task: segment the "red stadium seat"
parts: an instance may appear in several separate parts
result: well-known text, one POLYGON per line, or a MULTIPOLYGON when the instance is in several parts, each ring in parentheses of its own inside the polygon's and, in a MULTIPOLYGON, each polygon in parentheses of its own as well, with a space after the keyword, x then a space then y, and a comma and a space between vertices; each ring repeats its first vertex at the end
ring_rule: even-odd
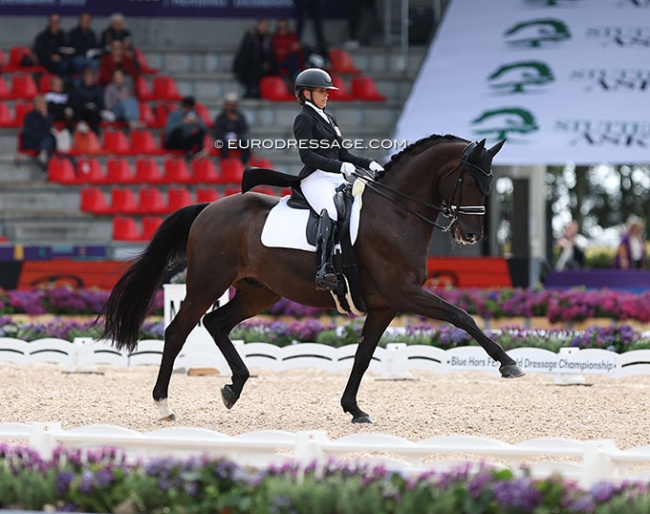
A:
POLYGON ((14 105, 15 121, 15 126, 19 127, 23 126, 25 115, 33 109, 33 105, 31 103, 23 102, 16 102, 14 105))
POLYGON ((225 197, 226 196, 229 196, 242 193, 241 192, 241 188, 239 187, 227 187, 224 192, 225 197))
POLYGON ((142 212, 139 204, 138 199, 132 190, 128 188, 123 188, 115 187, 111 192, 111 209, 114 214, 138 214, 142 212))
POLYGON ((105 130, 103 137, 103 148, 108 152, 118 155, 131 155, 131 151, 128 139, 127 139, 125 134, 119 130, 105 130))
POLYGON ((153 80, 153 99, 160 100, 179 101, 182 97, 179 91, 176 83, 173 78, 167 75, 156 75, 153 80))
POLYGON ((205 105, 197 102, 195 105, 195 109, 198 115, 203 122, 207 127, 212 127, 214 124, 214 120, 210 116, 208 109, 205 105))
POLYGON ((59 156, 54 156, 49 160, 48 167, 48 179, 49 181, 67 185, 73 185, 80 184, 81 180, 77 176, 70 160, 59 156))
POLYGON ((176 104, 167 102, 161 102, 156 105, 155 111, 157 123, 160 128, 164 128, 167 122, 167 119, 170 112, 177 109, 178 107, 176 104))
POLYGON ((349 101, 354 99, 350 92, 349 93, 348 87, 343 78, 335 74, 331 74, 332 81, 334 86, 340 89, 336 90, 329 90, 329 97, 334 100, 341 101, 349 101))
POLYGON ((237 158, 232 157, 228 157, 221 160, 220 164, 221 166, 221 175, 223 183, 235 183, 240 184, 242 179, 244 170, 244 166, 241 161, 237 158))
POLYGON ((349 74, 355 74, 361 71, 354 65, 352 57, 345 49, 337 48, 333 48, 329 50, 329 57, 331 65, 330 72, 334 73, 349 74))
POLYGON ((188 168, 187 163, 181 158, 172 157, 166 159, 164 163, 164 174, 165 178, 168 183, 177 183, 186 184, 193 183, 194 179, 188 168))
POLYGON ((167 202, 168 212, 173 212, 184 207, 191 205, 195 203, 189 190, 183 187, 173 187, 167 190, 167 202))
POLYGON ((101 164, 96 158, 82 158, 77 161, 77 174, 82 182, 93 184, 107 184, 109 183, 107 178, 103 171, 101 164))
POLYGON ((168 182, 161 172, 159 167, 156 161, 150 157, 142 157, 137 159, 135 166, 135 174, 137 183, 159 184, 168 183, 168 182))
POLYGON ((102 147, 100 140, 96 133, 92 130, 82 131, 76 130, 73 135, 72 152, 76 155, 96 155, 105 154, 106 152, 102 147))
POLYGON ((255 157, 251 157, 249 164, 250 166, 255 167, 271 169, 273 168, 273 166, 270 160, 266 158, 255 157))
POLYGON ((158 69, 150 66, 147 61, 145 56, 142 50, 136 48, 134 51, 134 56, 142 74, 154 74, 158 73, 158 69))
POLYGON ((120 241, 142 241, 142 237, 138 226, 134 218, 127 216, 117 216, 113 218, 113 240, 120 241))
POLYGON ((151 128, 159 128, 155 115, 151 107, 147 103, 141 102, 139 104, 139 121, 145 124, 146 127, 151 128))
POLYGON ((11 76, 12 87, 11 93, 13 98, 31 100, 38 94, 38 88, 32 76, 25 73, 17 73, 11 76))
POLYGON ((386 97, 378 93, 376 86, 371 77, 367 76, 355 77, 352 80, 352 94, 355 99, 367 101, 385 101, 386 97))
POLYGON ((144 240, 150 240, 153 236, 164 220, 161 216, 144 216, 142 219, 142 231, 141 238, 144 240))
POLYGON ((0 100, 3 100, 12 99, 13 97, 9 87, 4 77, 0 75, 0 100))
POLYGON ((130 149, 132 154, 139 155, 143 154, 146 155, 164 155, 167 151, 160 148, 156 142, 152 133, 147 130, 132 130, 130 137, 130 149))
POLYGON ((40 77, 38 85, 38 91, 42 94, 44 94, 51 90, 51 86, 52 80, 57 75, 49 74, 45 74, 40 77))
POLYGON ((211 159, 204 157, 193 160, 191 164, 193 181, 195 183, 202 183, 215 184, 221 182, 221 178, 217 168, 213 161, 211 159))
POLYGON ((196 199, 197 203, 206 203, 204 202, 210 203, 219 199, 219 194, 216 189, 210 188, 199 187, 196 191, 196 199))
POLYGON ((108 160, 106 164, 106 168, 107 182, 111 184, 134 184, 138 182, 134 174, 128 161, 123 158, 115 157, 108 160))
POLYGON ((139 194, 139 209, 141 213, 153 215, 156 214, 165 214, 170 212, 164 197, 159 189, 155 187, 149 186, 140 189, 139 194))
POLYGON ((5 103, 0 102, 0 127, 5 128, 15 128, 16 126, 14 117, 12 112, 9 106, 5 103))
MULTIPOLYGON (((37 63, 37 58, 30 48, 25 46, 15 46, 10 49, 9 54, 9 66, 12 71, 21 71, 27 73, 44 73, 47 71, 45 67, 36 64, 26 65, 24 61, 29 61, 33 63, 37 63)), ((6 72, 10 70, 2 70, 6 72)))
POLYGON ((141 101, 149 101, 155 99, 150 85, 144 77, 138 76, 139 77, 135 80, 134 89, 135 96, 141 101))
POLYGON ((2 49, 0 49, 0 73, 6 73, 10 70, 9 61, 7 57, 2 49))
POLYGON ((86 186, 81 191, 81 199, 80 206, 82 211, 98 215, 112 214, 112 208, 107 204, 106 199, 102 191, 98 187, 92 186, 86 186))
POLYGON ((295 101, 295 96, 289 93, 286 82, 279 76, 268 75, 263 77, 260 83, 260 98, 272 101, 295 101))

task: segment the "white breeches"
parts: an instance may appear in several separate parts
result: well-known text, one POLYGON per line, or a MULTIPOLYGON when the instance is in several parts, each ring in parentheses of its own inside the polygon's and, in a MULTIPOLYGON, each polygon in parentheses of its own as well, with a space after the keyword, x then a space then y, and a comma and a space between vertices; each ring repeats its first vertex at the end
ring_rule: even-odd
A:
POLYGON ((337 221, 337 213, 333 198, 338 186, 345 183, 345 179, 342 174, 326 172, 318 169, 305 178, 301 180, 300 187, 305 197, 315 212, 319 214, 324 209, 326 209, 331 219, 337 221))

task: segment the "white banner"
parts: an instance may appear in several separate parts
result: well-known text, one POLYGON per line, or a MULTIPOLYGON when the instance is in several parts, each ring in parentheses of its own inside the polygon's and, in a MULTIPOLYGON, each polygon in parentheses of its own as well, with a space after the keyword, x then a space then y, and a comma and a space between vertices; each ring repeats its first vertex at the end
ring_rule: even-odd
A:
POLYGON ((495 160, 497 165, 631 163, 650 163, 650 117, 647 106, 650 99, 650 0, 452 0, 429 50, 397 125, 395 139, 412 142, 432 134, 452 134, 471 140, 487 138, 490 145, 506 137, 508 142, 495 160))

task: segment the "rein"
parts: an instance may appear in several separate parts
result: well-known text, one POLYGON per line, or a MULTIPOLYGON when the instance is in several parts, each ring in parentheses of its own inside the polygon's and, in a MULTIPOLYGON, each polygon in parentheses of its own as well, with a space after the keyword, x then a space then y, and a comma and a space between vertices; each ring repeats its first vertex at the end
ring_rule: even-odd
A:
MULTIPOLYGON (((445 232, 450 231, 452 226, 458 219, 459 215, 485 215, 486 211, 485 206, 459 206, 445 202, 441 205, 437 205, 411 196, 389 186, 377 181, 373 174, 362 168, 358 168, 352 175, 363 181, 368 188, 372 190, 380 196, 389 200, 396 204, 425 222, 445 232), (430 209, 436 210, 450 221, 445 225, 439 224, 436 219, 432 219, 412 209, 408 206, 386 193, 380 190, 381 188, 407 200, 430 209)), ((440 180, 444 180, 460 167, 461 169, 458 180, 451 197, 452 202, 462 183, 465 171, 464 166, 467 165, 473 166, 483 173, 486 173, 474 164, 462 161, 453 168, 440 180)))

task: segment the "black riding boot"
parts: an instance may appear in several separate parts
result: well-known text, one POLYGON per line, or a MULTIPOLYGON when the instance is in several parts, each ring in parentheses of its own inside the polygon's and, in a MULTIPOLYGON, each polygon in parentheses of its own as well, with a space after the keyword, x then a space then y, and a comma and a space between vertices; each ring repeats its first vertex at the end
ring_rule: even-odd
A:
POLYGON ((336 290, 338 281, 331 262, 331 258, 333 251, 335 222, 330 219, 327 210, 322 209, 318 225, 316 259, 317 257, 317 270, 316 279, 317 289, 336 290))

